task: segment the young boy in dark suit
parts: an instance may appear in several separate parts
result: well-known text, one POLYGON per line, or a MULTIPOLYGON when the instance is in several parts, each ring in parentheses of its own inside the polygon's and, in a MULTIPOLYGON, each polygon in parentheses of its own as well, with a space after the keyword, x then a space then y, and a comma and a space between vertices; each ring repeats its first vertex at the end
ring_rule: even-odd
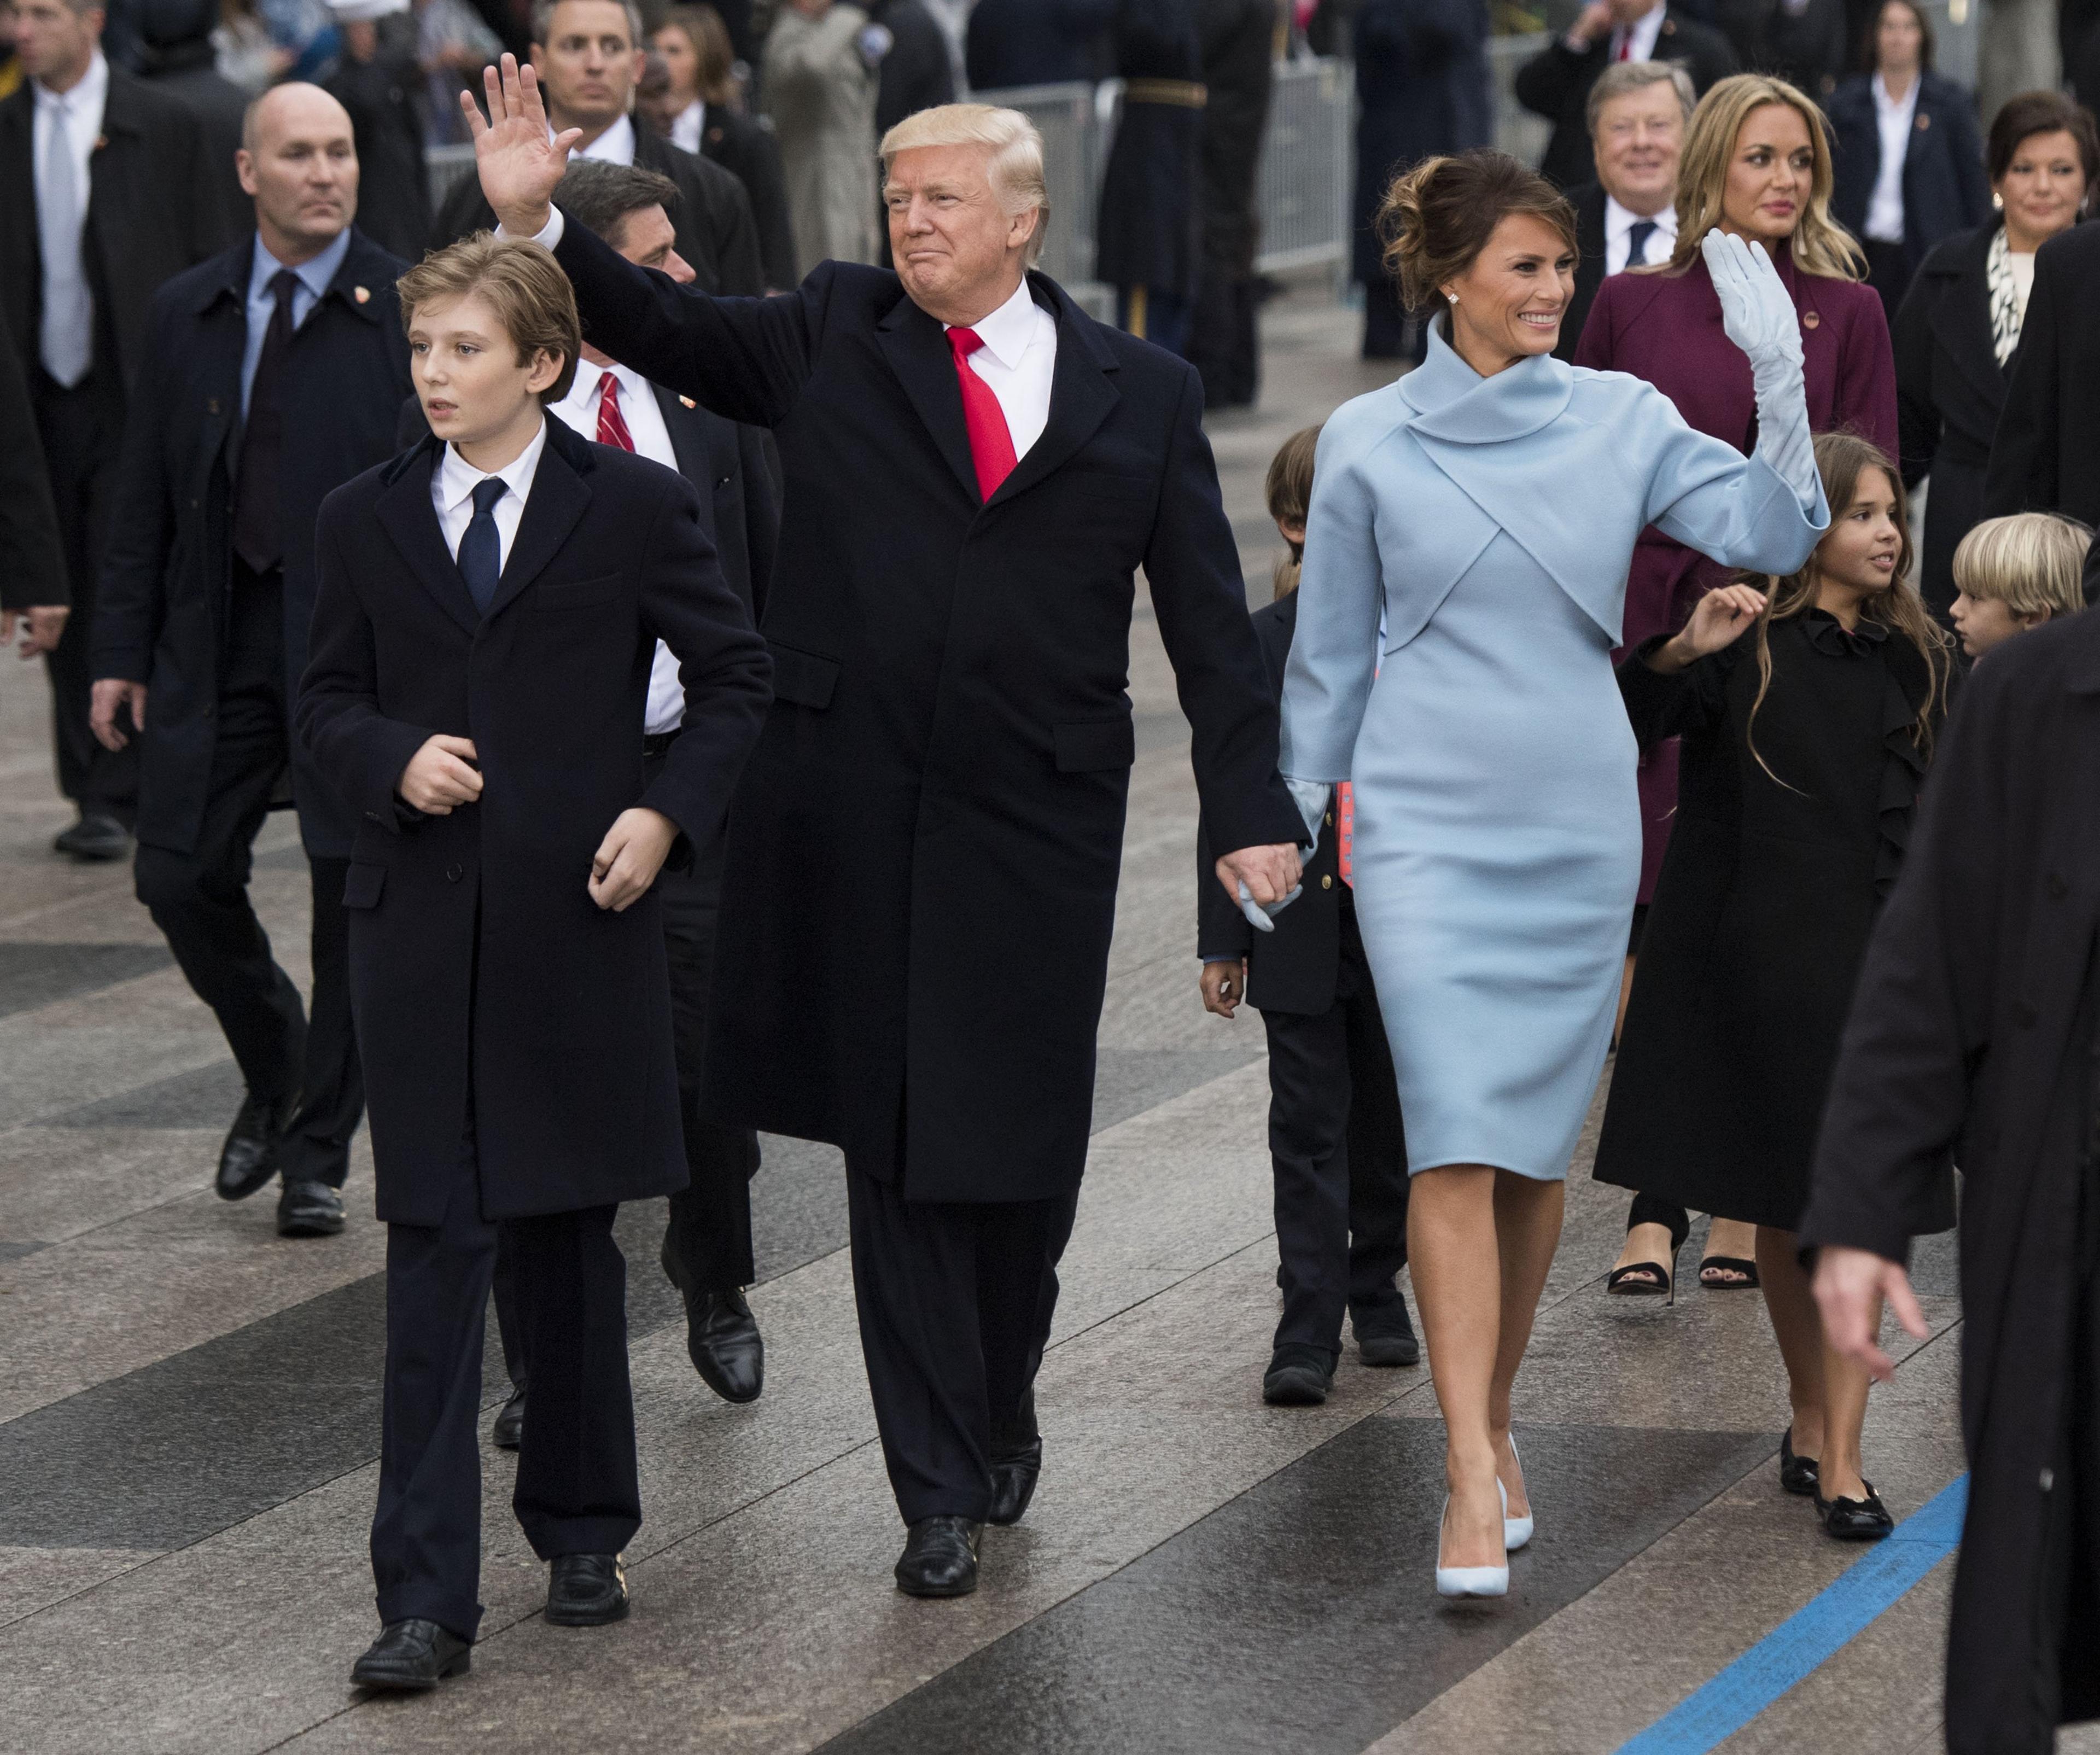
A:
POLYGON ((316 765, 363 816, 346 889, 353 1003, 368 1084, 379 1216, 389 1224, 387 1354, 381 1483, 371 1541, 382 1635, 352 1669, 354 1684, 418 1690, 465 1670, 478 1620, 480 1461, 477 1438, 483 1317, 499 1226, 516 1267, 534 1389, 513 1504, 535 1551, 550 1563, 549 1621, 594 1625, 628 1612, 620 1553, 641 1522, 624 1325, 624 1265, 611 1231, 619 1202, 668 1193, 686 1184, 663 934, 651 887, 663 865, 716 835, 770 695, 766 655, 702 532, 695 489, 673 471, 584 439, 543 412, 571 382, 580 340, 570 285, 544 249, 483 235, 428 258, 399 283, 414 379, 433 436, 329 496, 316 526, 320 584, 298 728, 316 765), (677 656, 686 704, 683 733, 646 787, 637 735, 656 638, 677 656))
MULTIPOLYGON (((1207 838, 1199 831, 1199 954, 1203 960, 1201 990, 1207 1009, 1230 1020, 1243 999, 1260 1012, 1268 1038, 1272 1096, 1269 1126, 1283 1309, 1264 1384, 1264 1400, 1277 1406, 1323 1404, 1339 1360, 1345 1307, 1365 1365, 1414 1365, 1420 1351, 1396 1276, 1406 1262, 1407 1184, 1405 1144, 1394 1069, 1355 916, 1347 864, 1349 798, 1344 785, 1330 809, 1295 904, 1275 914, 1273 932, 1258 933, 1211 877, 1207 838)), ((1298 578, 1318 428, 1296 433, 1279 450, 1267 478, 1268 506, 1292 552, 1277 570, 1275 601, 1252 615, 1271 687, 1280 695, 1296 618, 1298 578)))

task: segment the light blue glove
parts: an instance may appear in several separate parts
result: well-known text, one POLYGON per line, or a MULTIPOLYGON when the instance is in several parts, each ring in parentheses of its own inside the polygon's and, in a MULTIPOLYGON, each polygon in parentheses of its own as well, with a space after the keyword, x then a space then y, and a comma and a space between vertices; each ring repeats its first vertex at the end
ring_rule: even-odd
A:
POLYGON ((1749 358, 1752 368, 1759 426, 1757 453, 1794 492, 1806 514, 1815 516, 1820 497, 1806 397, 1799 315, 1791 297, 1762 246, 1716 230, 1710 231, 1702 242, 1702 253, 1721 304, 1725 333, 1749 358))
MULTIPOLYGON (((1286 783, 1306 825, 1308 832, 1303 858, 1308 862, 1317 849, 1320 831, 1333 790, 1330 783, 1286 778, 1286 783)), ((1240 906, 1246 919, 1257 930, 1266 933, 1274 931, 1273 915, 1299 897, 1303 892, 1303 884, 1294 887, 1286 896, 1266 910, 1254 901, 1244 881, 1238 884, 1240 906)))

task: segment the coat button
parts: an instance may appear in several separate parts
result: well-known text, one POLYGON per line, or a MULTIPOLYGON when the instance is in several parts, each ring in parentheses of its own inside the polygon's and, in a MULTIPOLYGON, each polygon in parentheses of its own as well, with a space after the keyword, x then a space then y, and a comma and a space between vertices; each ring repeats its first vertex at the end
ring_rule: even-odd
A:
POLYGON ((201 717, 208 721, 214 717, 215 709, 214 703, 206 703, 201 709, 201 717))
POLYGON ((2062 900, 2068 893, 2068 884, 2061 873, 2051 871, 2047 875, 2045 880, 2045 893, 2050 900, 2062 900))
POLYGON ((448 867, 445 875, 449 882, 457 883, 464 877, 464 866, 458 863, 453 863, 448 867))
POLYGON ((1330 874, 1321 877, 1321 887, 1324 891, 1332 889, 1334 880, 1330 874))
POLYGON ((1325 820, 1326 826, 1332 827, 1335 821, 1333 812, 1330 811, 1326 814, 1325 820))
POLYGON ((2012 1010, 2012 1016, 2015 1024, 2023 1028, 2032 1028, 2037 1021, 2037 1014, 2034 1008, 2024 1001, 2014 1003, 2012 1010))

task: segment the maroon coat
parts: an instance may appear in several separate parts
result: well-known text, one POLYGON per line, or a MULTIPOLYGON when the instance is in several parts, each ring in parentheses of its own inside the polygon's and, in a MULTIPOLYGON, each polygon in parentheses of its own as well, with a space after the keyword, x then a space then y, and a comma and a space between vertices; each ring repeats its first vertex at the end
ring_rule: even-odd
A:
MULTIPOLYGON (((1749 359, 1725 335, 1718 299, 1703 260, 1696 258, 1683 275, 1633 271, 1610 276, 1599 286, 1573 358, 1576 367, 1629 373, 1661 389, 1691 426, 1750 452, 1756 436, 1754 391, 1749 359)), ((1801 315, 1807 404, 1812 431, 1850 430, 1875 442, 1893 459, 1899 452, 1897 401, 1892 346, 1880 297, 1863 284, 1799 274, 1783 254, 1777 266, 1801 315)), ((1630 567, 1623 622, 1624 650, 1682 627, 1697 597, 1727 579, 1729 571, 1651 527, 1639 538, 1630 567)), ((1677 792, 1677 748, 1674 740, 1643 752, 1639 778, 1645 839, 1639 900, 1649 901, 1665 849, 1677 792)))

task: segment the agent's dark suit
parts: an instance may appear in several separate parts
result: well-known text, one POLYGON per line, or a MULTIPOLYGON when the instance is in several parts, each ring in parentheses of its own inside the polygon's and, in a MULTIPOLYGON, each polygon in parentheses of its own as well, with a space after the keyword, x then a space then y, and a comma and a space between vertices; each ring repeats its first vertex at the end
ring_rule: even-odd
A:
MULTIPOLYGON (((1567 193, 1576 214, 1577 254, 1573 297, 1563 317, 1554 356, 1572 364, 1590 311, 1606 275, 1606 192, 1599 182, 1591 182, 1567 193)), ((1659 247, 1653 253, 1659 259, 1662 254, 1659 247)))
MULTIPOLYGON (((1276 915, 1273 933, 1257 933, 1215 879, 1207 831, 1198 827, 1198 955, 1246 959, 1247 1002, 1261 1012, 1269 1047, 1270 1141, 1283 1305, 1274 1345, 1299 1343, 1338 1353, 1345 1307, 1359 1334, 1389 1332, 1401 1296, 1394 1281, 1406 1260, 1407 1173, 1404 1134, 1392 1063, 1349 889, 1339 875, 1335 809, 1331 808, 1297 901, 1276 915)), ((1295 593, 1255 612, 1252 620, 1273 690, 1279 700, 1299 605, 1295 593)))
POLYGON ((479 1396, 483 1320, 500 1220, 516 1257, 534 1388, 513 1503, 538 1554, 617 1553, 640 1522, 626 1364, 623 1263, 610 1231, 618 1202, 667 1193, 685 1183, 660 911, 652 894, 620 913, 599 911, 585 891, 593 851, 620 811, 641 804, 667 814, 683 832, 674 860, 716 838, 767 699, 765 652, 702 532, 695 490, 670 471, 585 441, 552 420, 522 517, 487 611, 478 608, 444 538, 430 493, 441 448, 433 439, 330 495, 317 526, 321 585, 297 725, 307 750, 362 818, 346 893, 357 1026, 370 1092, 378 1215, 389 1224, 387 1388, 373 1559, 382 1621, 424 1616, 471 1639, 479 1621, 479 1396), (395 788, 410 756, 437 732, 472 738, 487 787, 479 803, 430 817, 408 808, 395 788), (678 655, 687 696, 685 729, 655 780, 644 783, 639 727, 655 638, 678 655))
POLYGON ((774 428, 788 481, 781 553, 765 615, 777 698, 732 816, 705 1104, 719 1119, 840 1144, 847 1158, 862 1332, 891 1477, 907 1522, 940 1515, 982 1519, 990 1502, 990 1446, 1035 1442, 1030 1385, 1055 1303, 1055 1274, 1083 1167, 1134 732, 1126 685, 1135 569, 1143 565, 1189 720, 1198 786, 1222 849, 1299 840, 1304 828, 1275 769, 1277 724, 1200 421, 1202 389, 1193 368, 1088 318, 1045 276, 1027 284, 1057 327, 1048 426, 987 503, 981 496, 946 333, 885 270, 827 262, 790 298, 711 300, 633 266, 573 223, 555 251, 606 351, 729 417, 774 428), (1048 965, 1061 972, 1047 987, 1015 972, 1048 965))
MULTIPOLYGON (((672 214, 677 253, 695 269, 697 285, 711 293, 735 295, 763 293, 767 285, 751 200, 738 177, 706 158, 688 153, 638 123, 633 164, 669 177, 680 190, 680 200, 672 214)), ((443 247, 481 230, 494 230, 496 222, 476 176, 469 174, 456 182, 444 200, 433 232, 433 247, 443 247)))
POLYGON ((0 330, 0 608, 16 611, 68 603, 64 552, 29 388, 11 337, 0 330))
MULTIPOLYGON (((785 291, 799 280, 784 176, 778 145, 770 130, 752 118, 718 106, 708 106, 701 132, 700 156, 735 175, 746 192, 756 227, 765 289, 785 291)), ((724 286, 723 291, 748 290, 724 286)))
POLYGON ((2058 512, 2090 525, 2100 525, 2100 326, 2092 320, 2096 289, 2100 291, 2100 227, 2079 224, 2045 243, 2036 253, 2034 282, 2003 409, 1992 440, 1983 515, 1993 518, 2031 509, 2058 512))
POLYGON ((353 231, 341 267, 287 345, 280 399, 284 420, 276 493, 282 563, 273 576, 253 575, 235 553, 232 509, 244 439, 241 378, 254 237, 167 283, 156 298, 149 355, 137 378, 101 592, 92 674, 146 684, 148 715, 140 750, 136 885, 194 989, 215 1011, 251 1094, 269 1100, 302 1095, 282 1150, 284 1179, 343 1185, 363 1090, 351 1032, 342 894, 359 818, 289 737, 290 705, 306 666, 316 582, 313 523, 328 493, 392 455, 395 410, 408 386, 408 355, 393 284, 407 266, 353 231), (311 868, 313 989, 311 1029, 296 988, 276 963, 247 896, 250 847, 264 816, 289 782, 311 868))
POLYGON ((1948 79, 1927 71, 1921 74, 1916 108, 1902 170, 1903 237, 1899 254, 1885 251, 1864 230, 1873 188, 1881 169, 1881 140, 1871 75, 1848 79, 1828 101, 1833 165, 1831 212, 1869 251, 1876 272, 1870 277, 1887 302, 1891 321, 1909 280, 1929 253, 1948 236, 1978 226, 1991 216, 1992 199, 1971 93, 1948 79))
MULTIPOLYGON (((1595 179, 1595 170, 1586 113, 1589 92, 1611 60, 1611 36, 1608 32, 1579 52, 1559 37, 1518 70, 1514 90, 1523 107, 1552 121, 1553 131, 1540 165, 1541 173, 1565 192, 1595 179)), ((1652 52, 1654 60, 1683 66, 1701 97, 1715 82, 1738 70, 1734 51, 1721 33, 1673 6, 1667 7, 1652 52)))
POLYGON ((201 122, 183 104, 112 66, 99 145, 91 157, 83 258, 95 306, 94 360, 86 377, 70 389, 58 385, 39 364, 42 268, 34 167, 34 89, 29 80, 0 105, 0 308, 30 384, 64 549, 72 611, 60 646, 46 659, 54 699, 54 742, 61 792, 96 811, 128 818, 136 787, 136 754, 103 750, 88 730, 90 658, 104 533, 108 525, 129 388, 144 356, 149 306, 161 284, 231 243, 201 122))

